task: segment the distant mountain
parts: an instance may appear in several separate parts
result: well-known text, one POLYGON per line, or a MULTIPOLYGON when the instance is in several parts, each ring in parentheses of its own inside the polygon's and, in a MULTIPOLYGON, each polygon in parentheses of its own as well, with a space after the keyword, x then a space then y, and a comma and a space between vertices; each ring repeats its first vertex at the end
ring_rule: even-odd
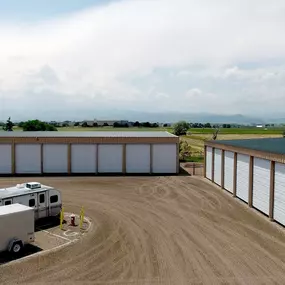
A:
POLYGON ((19 110, 11 110, 11 112, 7 112, 7 116, 2 114, 1 120, 6 121, 9 115, 12 117, 12 121, 19 121, 33 119, 37 118, 37 119, 49 121, 55 120, 60 121, 69 120, 74 121, 91 120, 95 119, 102 120, 118 120, 141 121, 168 123, 173 123, 182 120, 194 123, 217 123, 224 124, 222 123, 239 124, 258 124, 273 123, 277 124, 281 123, 285 123, 285 118, 283 113, 280 117, 268 115, 252 116, 241 114, 224 115, 208 113, 196 113, 174 112, 149 112, 129 110, 118 110, 112 109, 108 110, 104 109, 96 110, 91 108, 82 110, 78 109, 53 110, 45 109, 39 113, 37 110, 32 110, 27 113, 19 110))

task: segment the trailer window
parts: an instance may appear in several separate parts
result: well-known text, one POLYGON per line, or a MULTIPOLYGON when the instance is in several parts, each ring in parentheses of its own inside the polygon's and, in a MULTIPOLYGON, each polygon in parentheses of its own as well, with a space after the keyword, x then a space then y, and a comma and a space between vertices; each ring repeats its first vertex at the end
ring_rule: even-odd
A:
POLYGON ((45 194, 40 194, 39 197, 39 201, 41 204, 45 202, 45 194))
POLYGON ((35 199, 30 199, 29 202, 29 207, 34 207, 35 205, 35 199))
POLYGON ((50 197, 50 203, 54 203, 58 202, 58 196, 56 195, 54 195, 50 197))
POLYGON ((5 201, 5 205, 9 205, 12 204, 11 200, 7 200, 9 201, 5 201))

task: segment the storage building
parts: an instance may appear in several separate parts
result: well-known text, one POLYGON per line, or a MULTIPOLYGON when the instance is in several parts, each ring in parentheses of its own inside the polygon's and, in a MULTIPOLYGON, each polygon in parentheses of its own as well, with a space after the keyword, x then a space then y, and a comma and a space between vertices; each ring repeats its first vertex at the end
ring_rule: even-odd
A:
POLYGON ((285 138, 267 138, 263 139, 229 140, 211 141, 205 142, 205 169, 204 173, 205 177, 229 192, 234 196, 266 215, 272 220, 274 220, 285 226, 285 138))
POLYGON ((179 137, 167 132, 162 131, 158 132, 134 132, 130 131, 126 132, 113 132, 109 131, 97 132, 79 132, 0 132, 0 175, 20 175, 49 174, 118 174, 175 174, 179 173, 179 137))

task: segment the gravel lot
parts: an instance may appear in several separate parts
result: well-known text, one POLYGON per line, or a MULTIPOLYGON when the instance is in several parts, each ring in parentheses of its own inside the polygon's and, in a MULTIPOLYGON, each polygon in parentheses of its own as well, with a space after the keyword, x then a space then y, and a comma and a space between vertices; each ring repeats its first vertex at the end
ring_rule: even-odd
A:
MULTIPOLYGON (((196 284, 284 284, 285 276, 285 231, 252 210, 247 208, 240 202, 199 177, 181 176, 177 177, 145 177, 47 178, 28 178, 62 189, 65 211, 79 213, 81 206, 85 207, 86 215, 91 218, 95 225, 85 237, 75 244, 58 251, 17 264, 0 268, 0 284, 105 284, 135 285, 169 284, 173 285, 196 284)), ((0 179, 0 187, 10 186, 26 179, 0 179)))

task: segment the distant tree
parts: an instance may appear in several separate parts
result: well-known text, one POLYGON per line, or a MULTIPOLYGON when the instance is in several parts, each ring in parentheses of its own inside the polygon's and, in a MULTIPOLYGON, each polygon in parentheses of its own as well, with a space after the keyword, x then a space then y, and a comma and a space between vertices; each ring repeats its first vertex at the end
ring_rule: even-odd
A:
POLYGON ((114 128, 118 128, 122 127, 120 123, 119 122, 115 122, 113 125, 114 128))
POLYGON ((129 128, 129 124, 127 123, 125 123, 124 126, 125 128, 129 128))
POLYGON ((23 131, 57 131, 57 129, 54 125, 44 122, 43 122, 39 120, 30 120, 23 123, 23 131))
POLYGON ((166 123, 162 125, 164 126, 162 127, 168 127, 168 124, 166 123))
POLYGON ((140 127, 141 124, 137 121, 132 125, 135 127, 140 127))
POLYGON ((204 128, 212 128, 211 124, 210 123, 206 123, 204 126, 204 128))
POLYGON ((151 127, 154 128, 158 128, 159 126, 159 124, 158 123, 155 123, 151 124, 151 127))
POLYGON ((94 122, 93 125, 93 127, 98 127, 98 123, 96 122, 94 122))
POLYGON ((80 125, 80 122, 75 122, 74 125, 76 127, 80 125))
POLYGON ((191 148, 188 142, 184 140, 181 140, 179 144, 179 158, 181 161, 185 161, 185 159, 191 156, 191 148))
POLYGON ((285 138, 285 129, 283 132, 283 138, 285 138))
POLYGON ((190 126, 190 124, 185 121, 181 121, 177 122, 174 126, 174 131, 173 133, 178 136, 186 135, 188 130, 189 130, 190 126))
POLYGON ((88 123, 87 122, 83 122, 82 125, 83 128, 87 128, 88 127, 88 123))
POLYGON ((4 125, 3 128, 4 131, 13 131, 13 125, 14 127, 13 121, 12 123, 10 116, 4 125))
POLYGON ((20 123, 19 121, 18 127, 23 128, 23 126, 25 122, 21 121, 20 123))
POLYGON ((141 122, 141 126, 145 128, 151 128, 151 123, 149 122, 143 122, 142 124, 141 122))
POLYGON ((70 125, 66 122, 65 121, 62 125, 62 127, 68 127, 70 125))
POLYGON ((109 126, 109 124, 105 122, 103 125, 104 126, 109 126))

